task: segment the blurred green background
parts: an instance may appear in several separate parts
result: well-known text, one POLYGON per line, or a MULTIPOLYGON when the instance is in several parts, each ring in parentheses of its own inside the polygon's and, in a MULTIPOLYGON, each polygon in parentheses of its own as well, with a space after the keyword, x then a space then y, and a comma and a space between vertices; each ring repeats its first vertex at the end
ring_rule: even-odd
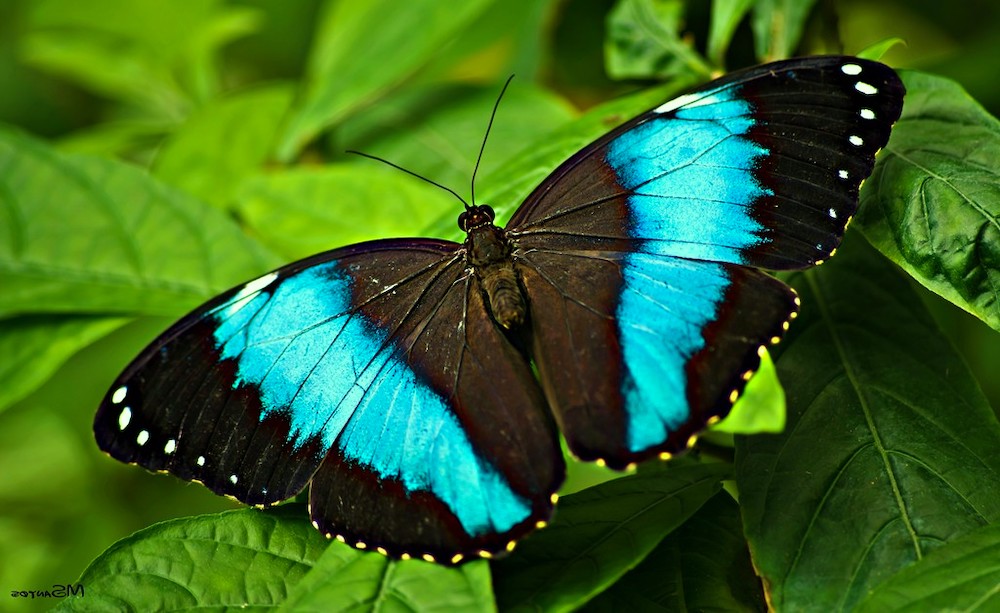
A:
MULTIPOLYGON (((0 4, 0 122, 47 140, 61 150, 124 160, 223 209, 284 260, 370 237, 428 231, 454 239, 456 206, 447 196, 365 161, 347 160, 343 150, 351 146, 388 158, 467 194, 467 184, 498 84, 512 72, 517 76, 488 147, 480 184, 487 190, 490 171, 532 142, 594 105, 653 83, 612 79, 605 71, 605 28, 613 0, 507 0, 472 16, 429 63, 407 71, 341 113, 334 130, 306 130, 306 146, 282 145, 274 136, 292 99, 337 105, 309 91, 325 45, 332 44, 338 5, 317 0, 165 0, 147 1, 3 0, 0 4), (360 173, 378 178, 389 205, 380 219, 350 218, 352 203, 280 201, 283 182, 303 182, 296 188, 308 195, 312 178, 298 173, 328 164, 343 164, 346 184, 360 173), (201 170, 188 135, 225 128, 229 167, 215 161, 210 174, 201 170), (250 104, 262 123, 221 127, 212 121, 220 107, 250 104), (305 205, 319 221, 314 227, 282 227, 281 211, 305 205), (529 118, 504 123, 505 113, 529 118), (265 169, 247 174, 247 163, 265 169)), ((42 386, 0 412, 0 589, 41 589, 75 580, 90 561, 119 538, 159 520, 237 506, 201 488, 120 465, 99 453, 90 433, 94 410, 114 376, 171 318, 146 317, 138 321, 109 320, 63 365, 42 386)), ((883 59, 896 67, 917 68, 956 79, 995 116, 1000 110, 1000 4, 992 1, 949 3, 927 0, 872 2, 816 2, 800 52, 837 51, 837 38, 850 53, 892 36, 905 40, 883 59)), ((984 387, 994 409, 1000 407, 1000 344, 990 328, 923 290, 919 290, 984 387)), ((704 48, 711 2, 691 1, 684 17, 685 43, 704 48)), ((726 57, 727 69, 755 63, 751 27, 743 22, 726 57)), ((386 11, 384 26, 416 40, 425 35, 424 23, 403 12, 386 11)), ((33 324, 32 314, 0 320, 0 332, 10 339, 33 324)), ((2 596, 0 606, 21 610, 53 603, 13 601, 2 596)), ((17 355, 10 343, 0 344, 2 368, 9 368, 17 355)), ((390 48, 385 52, 386 71, 407 63, 390 48)), ((364 80, 364 73, 344 76, 346 85, 364 80)), ((350 43, 366 44, 361 30, 350 43)))

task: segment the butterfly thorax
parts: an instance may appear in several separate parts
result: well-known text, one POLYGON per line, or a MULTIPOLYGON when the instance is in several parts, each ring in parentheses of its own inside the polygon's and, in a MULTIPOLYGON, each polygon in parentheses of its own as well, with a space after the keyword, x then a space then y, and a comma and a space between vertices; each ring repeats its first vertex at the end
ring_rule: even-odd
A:
POLYGON ((502 228, 493 224, 494 212, 487 204, 469 208, 459 217, 459 226, 468 233, 465 242, 466 260, 479 280, 486 296, 490 311, 496 321, 507 330, 521 325, 525 317, 526 305, 520 285, 518 281, 511 256, 512 247, 502 228))

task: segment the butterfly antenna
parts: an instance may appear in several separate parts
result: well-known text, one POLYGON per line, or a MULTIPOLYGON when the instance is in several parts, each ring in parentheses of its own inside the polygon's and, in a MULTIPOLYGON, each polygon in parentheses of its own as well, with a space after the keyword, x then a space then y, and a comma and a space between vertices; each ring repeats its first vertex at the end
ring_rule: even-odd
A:
POLYGON ((455 196, 468 209, 470 204, 456 192, 450 188, 410 170, 380 157, 355 150, 347 150, 346 153, 353 154, 381 162, 392 167, 424 181, 444 190, 455 196))
POLYGON ((475 198, 475 180, 484 152, 486 143, 496 115, 500 102, 503 97, 505 92, 515 75, 511 74, 508 78, 498 96, 492 111, 491 115, 483 140, 481 147, 472 176, 471 183, 471 201, 474 207, 476 201, 475 198))

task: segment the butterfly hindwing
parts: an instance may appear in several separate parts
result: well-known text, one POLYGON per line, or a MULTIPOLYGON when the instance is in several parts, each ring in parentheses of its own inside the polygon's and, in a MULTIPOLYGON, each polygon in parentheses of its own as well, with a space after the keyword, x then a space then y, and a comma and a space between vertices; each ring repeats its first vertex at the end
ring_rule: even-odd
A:
POLYGON ((797 311, 797 301, 791 289, 754 268, 796 269, 816 264, 833 253, 856 206, 858 190, 901 110, 903 87, 892 70, 876 62, 844 57, 819 57, 779 62, 735 73, 661 105, 618 128, 569 159, 529 196, 507 225, 532 310, 533 353, 549 400, 573 453, 620 467, 655 453, 682 450, 690 436, 727 411, 759 363, 758 349, 778 340, 797 311))
POLYGON ((437 560, 499 550, 551 514, 551 496, 562 482, 563 468, 555 431, 527 362, 489 318, 478 296, 481 292, 456 253, 457 245, 435 241, 386 241, 342 249, 296 263, 221 296, 172 327, 125 371, 102 405, 94 425, 100 446, 117 458, 203 482, 214 491, 251 504, 270 504, 290 497, 313 479, 312 519, 326 534, 403 555, 433 555, 437 560))

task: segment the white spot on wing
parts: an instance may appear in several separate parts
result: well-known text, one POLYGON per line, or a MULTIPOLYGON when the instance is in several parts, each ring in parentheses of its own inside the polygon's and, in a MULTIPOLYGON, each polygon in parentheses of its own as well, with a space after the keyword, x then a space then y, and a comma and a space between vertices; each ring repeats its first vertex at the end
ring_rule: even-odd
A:
POLYGON ((147 430, 143 430, 139 432, 136 441, 139 446, 143 446, 149 439, 149 434, 147 430))
POLYGON ((238 477, 234 474, 232 475, 231 475, 229 479, 231 483, 235 485, 238 481, 238 477))
POLYGON ((831 207, 828 211, 828 213, 830 218, 835 219, 837 218, 837 213, 835 209, 831 207))
POLYGON ((855 89, 862 93, 866 95, 873 95, 878 93, 878 89, 870 84, 860 81, 855 84, 855 89))
POLYGON ((852 145, 860 147, 864 144, 864 140, 860 136, 854 135, 849 136, 849 141, 852 145))
POLYGON ((842 66, 841 69, 845 74, 853 76, 859 75, 862 71, 861 65, 850 63, 842 66))
POLYGON ((120 430, 124 431, 130 422, 132 414, 130 407, 125 406, 119 416, 118 422, 120 430))
POLYGON ((113 394, 111 400, 113 404, 118 404, 122 402, 125 398, 127 394, 127 386, 120 386, 113 394))
POLYGON ((277 272, 271 272, 246 284, 237 295, 240 298, 257 292, 269 286, 277 277, 277 272))
POLYGON ((698 97, 702 94, 686 94, 673 99, 654 109, 654 112, 660 114, 672 111, 683 106, 695 107, 716 103, 715 96, 708 96, 698 97))
POLYGON ((839 170, 838 173, 839 178, 844 179, 846 179, 845 180, 849 178, 849 174, 847 170, 839 170))
POLYGON ((203 456, 199 456, 196 461, 198 466, 204 466, 205 464, 205 457, 203 456))
POLYGON ((867 120, 871 120, 875 119, 875 114, 873 110, 866 108, 862 108, 859 113, 862 118, 867 120))

